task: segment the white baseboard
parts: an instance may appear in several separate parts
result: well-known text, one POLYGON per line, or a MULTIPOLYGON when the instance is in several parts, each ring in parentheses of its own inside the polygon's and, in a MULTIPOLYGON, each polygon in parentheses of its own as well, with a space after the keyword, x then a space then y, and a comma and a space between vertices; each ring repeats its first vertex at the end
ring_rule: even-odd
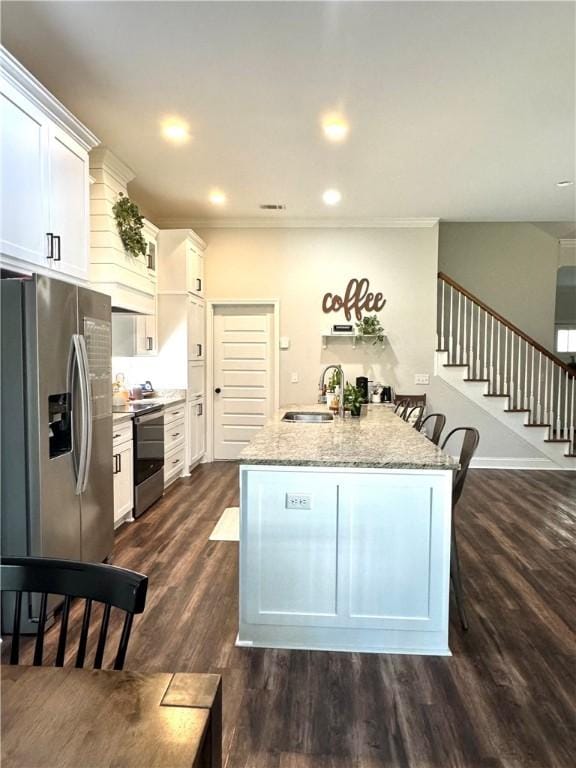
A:
POLYGON ((505 469, 528 470, 545 470, 570 471, 570 468, 562 467, 558 467, 551 459, 543 458, 494 457, 474 457, 471 462, 470 467, 476 469, 505 469))

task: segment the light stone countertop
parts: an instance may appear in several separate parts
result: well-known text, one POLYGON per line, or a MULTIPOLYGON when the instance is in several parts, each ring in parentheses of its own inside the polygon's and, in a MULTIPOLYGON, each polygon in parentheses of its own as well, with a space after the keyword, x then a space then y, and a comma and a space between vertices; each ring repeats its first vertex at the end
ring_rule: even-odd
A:
POLYGON ((245 464, 308 466, 419 469, 457 469, 459 465, 457 460, 442 451, 424 436, 387 408, 366 406, 361 417, 355 420, 347 414, 344 420, 335 415, 333 422, 315 423, 282 422, 282 417, 288 411, 326 412, 326 405, 283 406, 240 453, 240 462, 245 464))
POLYGON ((133 414, 131 413, 113 413, 113 424, 118 424, 118 423, 131 420, 133 418, 133 414))

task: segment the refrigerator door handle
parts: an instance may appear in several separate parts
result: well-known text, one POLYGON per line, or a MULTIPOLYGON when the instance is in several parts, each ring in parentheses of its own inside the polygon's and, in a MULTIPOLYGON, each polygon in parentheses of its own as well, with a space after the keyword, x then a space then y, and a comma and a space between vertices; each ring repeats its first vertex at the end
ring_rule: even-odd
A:
MULTIPOLYGON (((75 436, 73 442, 73 461, 76 479, 75 490, 76 496, 82 492, 82 485, 86 467, 87 429, 86 425, 87 401, 87 395, 80 345, 80 336, 72 333, 68 370, 68 387, 74 402, 74 395, 76 391, 76 383, 79 383, 80 405, 80 428, 79 447, 76 443, 75 436)), ((76 425, 77 421, 76 410, 73 404, 72 409, 72 420, 74 427, 74 437, 76 434, 76 425)))
POLYGON ((88 482, 88 476, 91 462, 91 458, 93 435, 93 419, 88 357, 85 339, 84 335, 77 335, 78 343, 81 378, 81 388, 84 387, 85 397, 83 409, 83 427, 85 459, 81 479, 80 492, 85 492, 88 482))

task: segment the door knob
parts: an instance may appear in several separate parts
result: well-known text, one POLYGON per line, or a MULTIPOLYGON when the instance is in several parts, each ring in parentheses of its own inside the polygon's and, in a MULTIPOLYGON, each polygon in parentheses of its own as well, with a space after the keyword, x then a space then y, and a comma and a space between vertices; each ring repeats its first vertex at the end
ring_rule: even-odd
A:
POLYGON ((215 387, 215 392, 216 394, 220 394, 221 392, 221 388, 217 387, 216 389, 215 387))

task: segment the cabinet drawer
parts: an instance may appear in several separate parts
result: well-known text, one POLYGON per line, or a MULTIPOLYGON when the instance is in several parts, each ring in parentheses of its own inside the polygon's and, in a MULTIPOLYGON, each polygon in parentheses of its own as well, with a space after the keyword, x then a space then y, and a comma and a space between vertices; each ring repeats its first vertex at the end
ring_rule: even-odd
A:
POLYGON ((184 421, 185 417, 185 401, 177 405, 164 408, 164 421, 165 427, 173 422, 181 420, 184 421))
POLYGON ((165 455, 173 450, 174 450, 177 445, 184 442, 185 436, 185 424, 184 419, 179 419, 168 424, 165 424, 164 431, 164 443, 165 455))
POLYGON ((164 487, 166 487, 180 476, 185 467, 185 449, 184 444, 182 444, 165 455, 164 474, 164 487))
POLYGON ((132 420, 128 420, 120 423, 121 424, 113 424, 113 447, 115 448, 119 445, 127 441, 132 441, 133 435, 132 420))

